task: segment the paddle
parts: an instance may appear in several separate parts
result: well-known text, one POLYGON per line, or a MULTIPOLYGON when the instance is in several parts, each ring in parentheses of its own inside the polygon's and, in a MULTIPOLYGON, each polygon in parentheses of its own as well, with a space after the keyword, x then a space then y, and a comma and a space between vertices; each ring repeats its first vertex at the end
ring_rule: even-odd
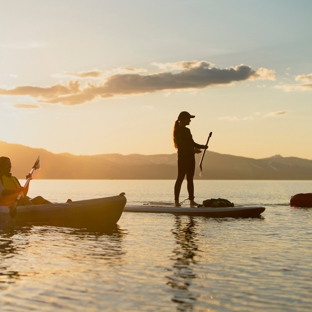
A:
MULTIPOLYGON (((199 174, 201 178, 202 176, 202 165, 203 161, 206 151, 206 149, 204 149, 204 150, 201 157, 199 165, 200 169, 200 173, 199 174)), ((206 145, 207 147, 209 142, 211 135, 212 137, 212 132, 210 132, 208 137, 207 140, 206 145)))
MULTIPOLYGON (((27 176, 27 179, 25 183, 24 188, 26 188, 30 182, 31 178, 32 180, 32 175, 35 170, 40 169, 40 157, 39 155, 34 165, 31 170, 27 176)), ((10 216, 13 218, 15 218, 16 214, 16 210, 17 204, 23 193, 24 192, 20 192, 12 205, 9 207, 10 211, 10 216)))

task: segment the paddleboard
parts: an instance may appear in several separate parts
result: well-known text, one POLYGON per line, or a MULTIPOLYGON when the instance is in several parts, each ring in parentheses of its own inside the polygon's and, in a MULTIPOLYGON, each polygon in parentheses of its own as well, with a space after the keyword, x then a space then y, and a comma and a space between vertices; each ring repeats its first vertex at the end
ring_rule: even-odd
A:
POLYGON ((232 207, 212 208, 202 207, 198 208, 182 207, 176 207, 172 205, 125 205, 124 212, 149 213, 169 213, 179 215, 202 216, 213 218, 224 218, 228 217, 233 218, 241 218, 260 217, 261 213, 265 211, 265 207, 248 207, 240 206, 232 207))

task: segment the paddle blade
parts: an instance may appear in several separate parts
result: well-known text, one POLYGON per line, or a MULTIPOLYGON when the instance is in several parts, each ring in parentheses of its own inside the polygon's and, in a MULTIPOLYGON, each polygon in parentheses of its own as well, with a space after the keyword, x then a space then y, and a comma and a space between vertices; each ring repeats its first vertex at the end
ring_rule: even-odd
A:
POLYGON ((39 155, 33 167, 33 169, 36 169, 34 170, 40 169, 40 157, 39 155))

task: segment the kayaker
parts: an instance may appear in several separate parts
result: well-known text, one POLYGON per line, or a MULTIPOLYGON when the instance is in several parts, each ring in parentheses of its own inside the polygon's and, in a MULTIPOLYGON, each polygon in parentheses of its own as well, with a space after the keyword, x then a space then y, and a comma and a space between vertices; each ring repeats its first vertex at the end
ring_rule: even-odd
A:
MULTIPOLYGON (((38 196, 32 199, 27 196, 29 183, 26 188, 22 187, 20 183, 16 177, 12 176, 11 171, 11 162, 9 158, 2 156, 0 159, 0 205, 8 206, 12 205, 15 201, 19 193, 23 193, 17 205, 19 206, 24 205, 32 205, 45 204, 52 203, 40 196, 38 196)), ((27 175, 26 179, 29 177, 27 175)))
POLYGON ((200 153, 202 149, 206 149, 209 147, 206 145, 202 145, 195 143, 192 137, 190 129, 186 127, 191 121, 195 116, 183 110, 179 115, 174 125, 173 134, 173 138, 174 146, 177 150, 178 158, 178 174, 177 179, 174 186, 175 206, 180 207, 179 197, 182 183, 186 175, 187 183, 187 188, 189 196, 190 203, 190 207, 198 207, 198 204, 194 200, 194 185, 193 180, 195 169, 195 153, 200 153))

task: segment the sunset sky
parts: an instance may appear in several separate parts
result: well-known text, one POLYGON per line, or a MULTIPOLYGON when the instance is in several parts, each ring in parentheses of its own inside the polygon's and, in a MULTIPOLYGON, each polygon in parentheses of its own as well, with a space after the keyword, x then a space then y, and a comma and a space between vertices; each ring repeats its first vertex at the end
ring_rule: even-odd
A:
POLYGON ((171 139, 173 125, 180 111, 186 110, 195 115, 190 126, 195 142, 204 144, 211 130, 213 134, 208 149, 219 153, 263 159, 277 154, 312 159, 311 139, 312 135, 312 0, 306 0, 121 0, 26 0, 0 0, 0 110, 1 116, 0 141, 43 148, 55 153, 65 152, 88 155, 114 153, 127 154, 170 154, 175 152, 171 139))

